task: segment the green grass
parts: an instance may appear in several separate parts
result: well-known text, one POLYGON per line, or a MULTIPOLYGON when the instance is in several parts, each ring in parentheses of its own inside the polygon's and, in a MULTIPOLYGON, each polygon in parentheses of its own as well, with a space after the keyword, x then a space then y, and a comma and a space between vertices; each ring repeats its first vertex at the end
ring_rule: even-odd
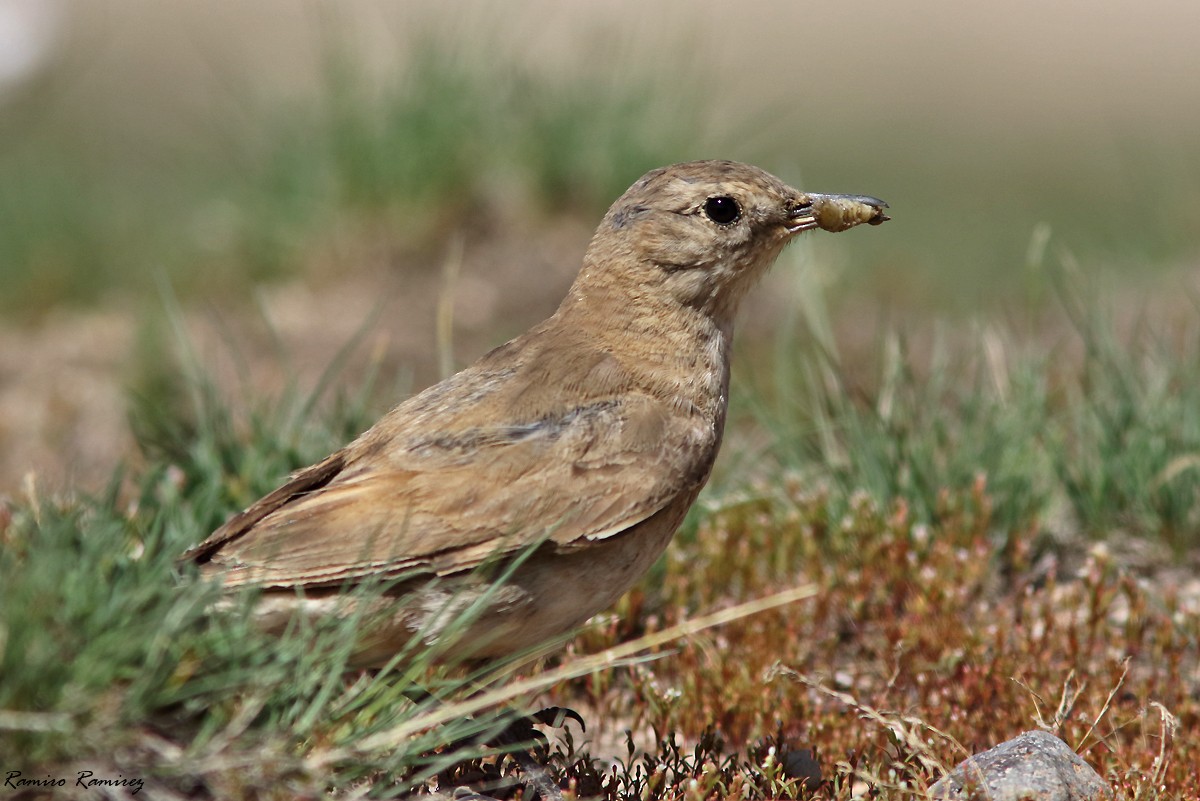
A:
POLYGON ((1060 308, 1050 331, 1006 326, 998 322, 942 323, 929 344, 915 346, 897 329, 882 329, 868 362, 848 362, 833 339, 822 299, 810 300, 804 324, 786 327, 770 370, 753 371, 739 407, 772 434, 777 475, 796 475, 803 483, 828 487, 836 509, 848 509, 855 492, 864 492, 883 506, 903 500, 921 522, 936 522, 944 510, 946 489, 980 486, 991 500, 991 519, 998 535, 1040 529, 1055 537, 1134 538, 1165 543, 1180 552, 1200 545, 1200 353, 1190 324, 1158 325, 1143 312, 1127 333, 1117 333, 1116 314, 1129 314, 1115 296, 1089 289, 1081 276, 1058 270, 1052 288, 1060 308))
MULTIPOLYGON (((81 769, 103 776, 137 777, 146 782, 149 797, 202 784, 225 797, 286 797, 353 785, 366 777, 380 789, 373 795, 395 795, 453 763, 438 750, 461 739, 458 761, 481 750, 470 741, 505 724, 511 713, 501 704, 473 710, 473 717, 445 719, 444 706, 490 687, 514 669, 509 663, 470 673, 434 666, 426 649, 376 674, 345 679, 354 633, 370 622, 354 617, 297 625, 280 638, 267 638, 251 624, 252 592, 240 597, 223 614, 212 610, 220 591, 177 563, 178 556, 231 512, 273 486, 286 473, 335 447, 363 424, 368 387, 315 409, 328 380, 310 395, 296 394, 234 410, 226 406, 185 345, 175 367, 188 377, 182 394, 156 392, 149 381, 135 408, 135 428, 141 433, 146 465, 135 474, 119 475, 104 494, 67 501, 29 497, 4 509, 0 539, 0 749, 26 777, 73 776, 81 769), (441 702, 410 700, 413 691, 435 695, 441 702)), ((366 587, 355 590, 368 600, 387 588, 366 587)))
MULTIPOLYGON (((973 747, 998 742, 1034 724, 1028 689, 1051 698, 1076 675, 1092 677, 1055 730, 1088 755, 1129 800, 1157 782, 1187 792, 1187 769, 1144 759, 1139 744, 1151 738, 1187 766, 1192 750, 1139 710, 1154 700, 1176 715, 1195 715, 1194 679, 1184 670, 1200 639, 1179 598, 1140 583, 1104 550, 1092 550, 1076 579, 1043 563, 1082 558, 1079 532, 1114 544, 1134 538, 1194 549, 1199 503, 1195 337, 1169 341, 1149 323, 1127 341, 1112 335, 1102 300, 1066 283, 1060 288, 1075 326, 1062 354, 1039 353, 1016 332, 972 327, 918 362, 898 334, 884 330, 875 353, 876 379, 854 387, 815 310, 807 349, 779 350, 767 385, 738 405, 775 438, 754 485, 725 478, 645 583, 568 647, 550 697, 586 712, 592 737, 632 730, 639 748, 610 764, 570 737, 550 751, 549 769, 579 791, 603 797, 700 798, 736 791, 750 797, 806 797, 801 775, 785 772, 771 756, 816 746, 828 796, 843 798, 865 782, 890 799, 929 782, 973 747), (702 610, 809 584, 808 600, 678 643, 656 661, 597 670, 580 655, 662 630, 702 610), (1121 676, 1120 653, 1133 657, 1128 676, 1121 676), (958 738, 930 740, 923 726, 958 738), (985 709, 987 719, 954 711, 985 709)), ((509 664, 468 676, 433 667, 420 655, 376 677, 344 673, 356 620, 296 629, 279 641, 259 635, 243 612, 212 614, 214 590, 174 564, 179 553, 294 467, 313 461, 361 430, 379 411, 370 382, 342 397, 332 395, 340 359, 309 393, 288 386, 278 398, 225 400, 183 340, 171 361, 150 349, 134 420, 144 459, 101 495, 68 501, 29 497, 7 506, 0 525, 0 747, 27 776, 73 776, 77 769, 139 777, 163 791, 202 786, 224 797, 281 797, 369 787, 371 796, 394 796, 440 772, 451 783, 511 785, 516 767, 501 757, 446 751, 449 743, 500 726, 510 685, 518 708, 535 708, 546 683, 520 683, 509 664), (416 683, 475 710, 473 722, 409 700, 404 693, 416 683)))

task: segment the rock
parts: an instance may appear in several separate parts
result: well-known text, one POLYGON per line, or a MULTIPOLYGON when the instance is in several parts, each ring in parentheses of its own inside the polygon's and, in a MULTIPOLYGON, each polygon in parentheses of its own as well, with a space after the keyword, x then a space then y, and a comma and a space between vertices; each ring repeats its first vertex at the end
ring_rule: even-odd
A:
POLYGON ((785 776, 790 779, 801 781, 804 788, 811 792, 815 792, 821 785, 822 774, 820 766, 811 749, 784 750, 779 759, 785 776))
POLYGON ((929 798, 941 801, 1096 801, 1112 799, 1112 791, 1095 770, 1059 738, 1045 731, 1038 730, 1024 733, 991 749, 965 760, 930 788, 929 798))

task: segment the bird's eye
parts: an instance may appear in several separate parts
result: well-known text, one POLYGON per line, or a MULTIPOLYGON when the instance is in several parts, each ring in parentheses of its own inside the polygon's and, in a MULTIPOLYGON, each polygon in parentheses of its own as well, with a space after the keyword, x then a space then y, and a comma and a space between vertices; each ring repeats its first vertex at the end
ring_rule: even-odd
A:
POLYGON ((715 223, 722 225, 732 224, 741 216, 741 208, 737 201, 731 197, 725 196, 714 196, 707 199, 703 206, 704 214, 715 223))

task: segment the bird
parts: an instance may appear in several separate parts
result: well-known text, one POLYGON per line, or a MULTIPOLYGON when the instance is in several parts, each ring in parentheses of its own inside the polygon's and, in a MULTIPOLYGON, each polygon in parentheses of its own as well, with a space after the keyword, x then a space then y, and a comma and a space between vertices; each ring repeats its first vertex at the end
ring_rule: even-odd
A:
POLYGON ((871 196, 800 192, 758 167, 732 161, 703 160, 648 171, 611 205, 596 230, 565 298, 551 316, 459 372, 401 402, 365 432, 333 454, 294 473, 285 483, 230 519, 180 558, 230 590, 257 587, 256 618, 263 629, 281 633, 296 614, 315 620, 348 614, 359 603, 370 603, 370 623, 358 634, 351 665, 376 668, 415 644, 447 662, 499 660, 562 638, 619 599, 660 557, 710 476, 722 439, 729 398, 731 346, 737 309, 746 294, 801 232, 819 228, 833 232, 889 220, 886 203, 871 196), (374 582, 385 590, 368 602, 351 590, 374 582))

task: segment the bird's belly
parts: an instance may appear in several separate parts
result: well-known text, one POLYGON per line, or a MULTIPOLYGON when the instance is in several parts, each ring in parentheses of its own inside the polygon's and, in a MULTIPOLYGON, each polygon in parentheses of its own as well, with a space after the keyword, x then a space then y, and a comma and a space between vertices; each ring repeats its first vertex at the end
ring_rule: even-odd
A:
MULTIPOLYGON (((414 636, 435 652, 434 659, 444 662, 498 658, 549 645, 613 603, 645 573, 665 549, 698 493, 698 487, 642 522, 622 532, 569 549, 541 548, 515 567, 503 583, 495 581, 496 572, 473 571, 407 586, 401 595, 379 597, 365 615, 352 661, 352 667, 380 667, 397 653, 411 647, 414 636)), ((314 621, 344 616, 355 611, 354 600, 340 593, 300 597, 291 592, 265 592, 256 609, 259 625, 270 632, 283 632, 296 614, 314 621)))
POLYGON ((618 534, 565 551, 542 548, 517 567, 502 585, 474 573, 413 589, 380 624, 369 629, 353 661, 360 666, 382 665, 416 635, 437 651, 439 661, 490 659, 527 651, 567 634, 593 615, 610 606, 644 574, 665 549, 696 495, 692 492, 646 520, 618 534), (470 608, 475 607, 477 615, 470 617, 470 608))

